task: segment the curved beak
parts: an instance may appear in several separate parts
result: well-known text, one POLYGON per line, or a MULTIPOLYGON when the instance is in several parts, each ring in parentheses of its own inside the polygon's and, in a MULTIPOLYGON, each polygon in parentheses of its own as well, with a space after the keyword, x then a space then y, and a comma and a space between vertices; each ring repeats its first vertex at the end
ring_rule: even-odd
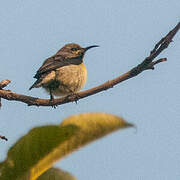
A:
POLYGON ((90 49, 96 47, 100 47, 97 45, 91 45, 93 46, 89 46, 85 48, 84 49, 85 52, 90 49))

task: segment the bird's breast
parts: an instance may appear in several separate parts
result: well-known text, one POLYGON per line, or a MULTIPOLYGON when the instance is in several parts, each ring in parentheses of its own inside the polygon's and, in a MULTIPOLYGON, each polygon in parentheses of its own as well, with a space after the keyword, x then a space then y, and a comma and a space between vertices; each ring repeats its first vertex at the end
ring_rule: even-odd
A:
POLYGON ((86 82, 87 78, 87 71, 85 66, 83 63, 79 65, 72 65, 64 66, 59 68, 54 72, 56 73, 55 78, 56 81, 59 82, 59 86, 57 89, 53 90, 53 94, 57 96, 67 95, 70 94, 75 93, 81 90, 84 86, 86 82))

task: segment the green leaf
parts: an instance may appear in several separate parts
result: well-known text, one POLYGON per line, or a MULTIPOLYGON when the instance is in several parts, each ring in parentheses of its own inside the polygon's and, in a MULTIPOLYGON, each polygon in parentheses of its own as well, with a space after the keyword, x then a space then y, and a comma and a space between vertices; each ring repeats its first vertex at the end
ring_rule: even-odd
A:
POLYGON ((69 173, 60 169, 56 168, 51 168, 47 170, 47 171, 37 178, 37 180, 78 180, 74 177, 69 173))
POLYGON ((0 169, 0 180, 17 180, 21 179, 23 180, 36 179, 33 177, 37 177, 49 168, 51 167, 53 162, 43 165, 40 169, 36 169, 36 175, 32 170, 35 165, 49 154, 53 154, 56 149, 59 149, 60 144, 70 138, 78 129, 76 126, 71 125, 63 127, 56 126, 52 125, 48 126, 47 126, 35 128, 31 130, 28 134, 18 140, 18 142, 9 150, 7 159, 1 164, 0 169))
POLYGON ((66 153, 72 152, 72 151, 77 149, 82 146, 87 144, 112 132, 123 128, 134 127, 134 125, 130 123, 127 122, 120 117, 111 114, 105 113, 82 113, 84 114, 80 114, 71 116, 63 121, 60 125, 60 127, 64 127, 68 125, 74 125, 78 127, 79 131, 70 139, 69 140, 67 145, 61 146, 62 150, 63 148, 66 153))
POLYGON ((87 144, 116 130, 123 128, 132 127, 133 125, 125 121, 120 117, 105 113, 83 113, 85 114, 74 115, 66 119, 58 126, 48 126, 36 128, 32 129, 28 134, 23 137, 9 150, 7 159, 3 163, 0 167, 0 179, 7 180, 26 180, 34 180, 53 165, 56 161, 62 158, 76 150, 81 147, 87 144))

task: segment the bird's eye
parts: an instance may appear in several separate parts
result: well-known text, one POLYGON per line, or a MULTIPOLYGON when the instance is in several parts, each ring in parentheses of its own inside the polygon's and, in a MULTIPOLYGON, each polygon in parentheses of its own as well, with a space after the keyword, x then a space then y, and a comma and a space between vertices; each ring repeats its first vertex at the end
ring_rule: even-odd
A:
POLYGON ((72 51, 77 51, 77 48, 71 48, 72 51))

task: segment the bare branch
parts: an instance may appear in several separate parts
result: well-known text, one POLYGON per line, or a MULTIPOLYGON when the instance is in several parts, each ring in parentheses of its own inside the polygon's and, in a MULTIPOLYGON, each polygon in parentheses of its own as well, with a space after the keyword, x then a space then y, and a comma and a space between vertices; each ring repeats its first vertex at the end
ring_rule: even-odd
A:
POLYGON ((159 64, 159 63, 167 61, 167 58, 162 58, 160 59, 159 59, 155 61, 151 62, 147 68, 147 71, 149 69, 154 70, 154 65, 159 64))
POLYGON ((8 90, 0 89, 0 98, 3 98, 8 100, 19 101, 27 104, 30 106, 34 106, 32 105, 39 106, 55 106, 75 101, 97 93, 108 89, 128 79, 132 78, 136 76, 145 70, 154 69, 154 66, 158 64, 167 60, 166 58, 162 58, 158 60, 153 61, 161 52, 167 48, 172 41, 173 38, 180 28, 180 21, 170 32, 157 43, 152 51, 151 51, 149 56, 144 59, 141 63, 129 71, 116 78, 112 80, 110 80, 96 87, 77 93, 77 96, 72 95, 69 96, 56 99, 55 98, 53 102, 47 99, 41 99, 33 97, 17 94, 8 90))
POLYGON ((8 85, 11 81, 9 80, 4 80, 0 82, 0 89, 2 89, 8 85))
MULTIPOLYGON (((7 86, 11 81, 9 80, 4 80, 0 82, 0 90, 7 86)), ((1 97, 0 100, 0 108, 2 106, 1 101, 1 97)))
POLYGON ((8 141, 8 139, 4 136, 0 136, 0 139, 2 139, 6 141, 8 141))

